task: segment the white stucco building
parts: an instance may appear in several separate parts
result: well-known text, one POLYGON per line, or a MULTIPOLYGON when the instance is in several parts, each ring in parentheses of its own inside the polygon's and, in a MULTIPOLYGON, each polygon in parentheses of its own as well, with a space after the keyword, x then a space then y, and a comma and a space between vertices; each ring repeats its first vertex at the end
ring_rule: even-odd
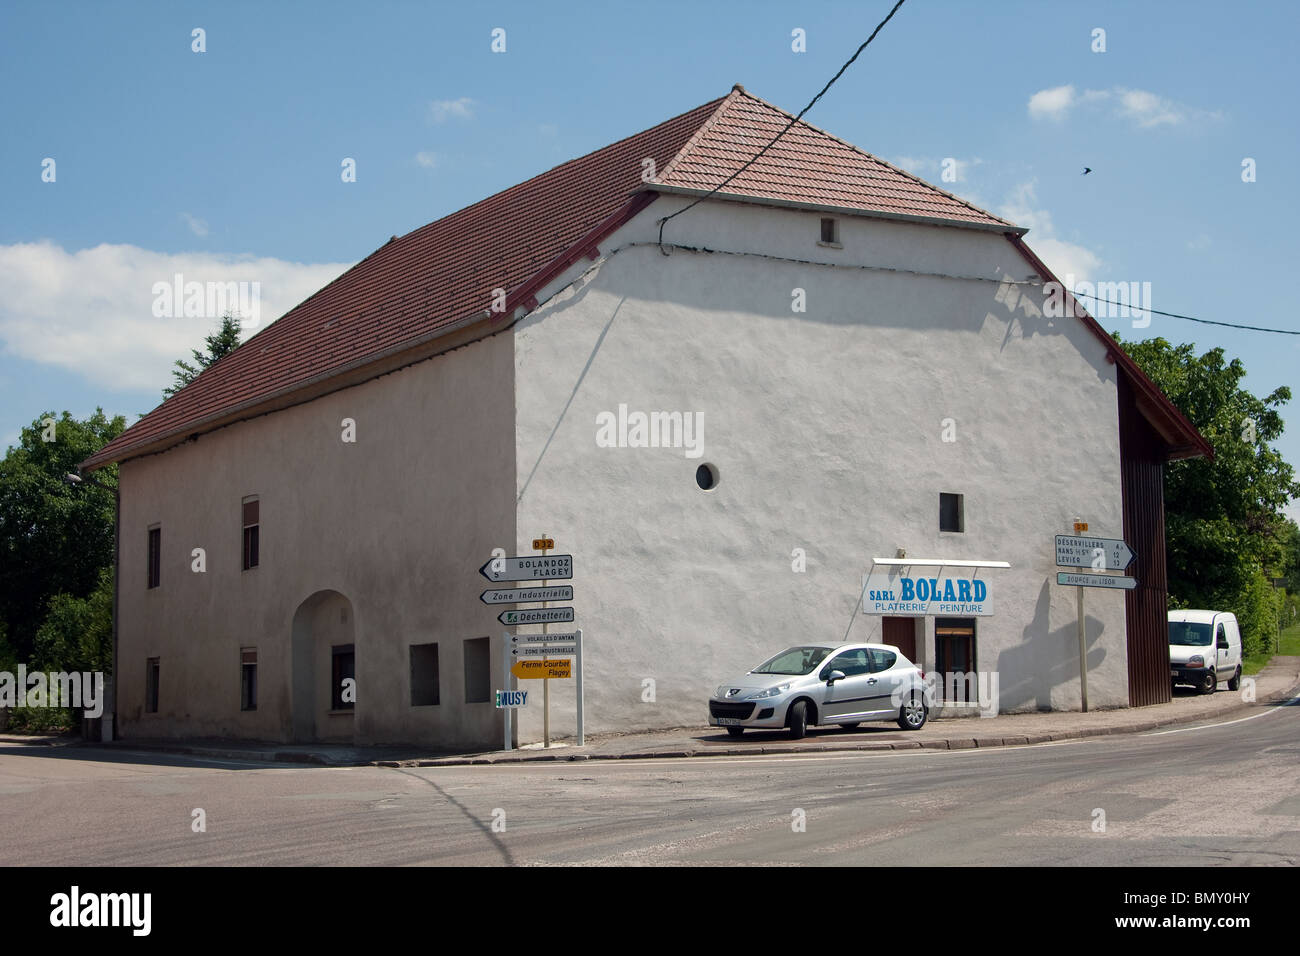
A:
MULTIPOLYGON (((1082 516, 1093 534, 1127 538, 1137 553, 1138 589, 1087 595, 1088 694, 1092 708, 1168 700, 1161 469, 1167 459, 1210 453, 1203 439, 1085 312, 1045 316, 1047 271, 1011 225, 803 123, 747 170, 694 206, 789 122, 789 116, 737 87, 730 94, 393 240, 249 341, 84 464, 122 463, 118 733, 124 736, 215 735, 269 739, 417 743, 444 749, 501 746, 501 608, 482 604, 480 566, 498 549, 521 555, 544 533, 573 558, 576 625, 585 631, 587 732, 701 724, 717 681, 792 643, 872 639, 897 643, 927 669, 997 670, 1002 711, 1079 707, 1075 590, 1057 586, 1053 538, 1082 516), (987 607, 966 613, 879 614, 857 606, 872 559, 902 557, 1009 562, 1007 570, 916 569, 923 578, 982 581, 987 607), (668 427, 658 448, 638 431, 638 412, 668 427), (206 570, 192 571, 194 548, 204 548, 206 570), (355 702, 340 697, 354 677, 355 702)), ((573 732, 573 682, 552 681, 554 733, 573 732)), ((520 711, 519 741, 540 737, 540 710, 520 711)))

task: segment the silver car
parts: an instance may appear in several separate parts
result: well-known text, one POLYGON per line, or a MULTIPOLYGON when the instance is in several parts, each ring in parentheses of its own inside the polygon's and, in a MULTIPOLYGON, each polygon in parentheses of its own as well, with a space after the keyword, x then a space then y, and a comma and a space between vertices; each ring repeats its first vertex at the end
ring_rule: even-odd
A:
POLYGON ((746 728, 770 730, 788 728, 791 739, 803 738, 808 726, 838 724, 849 729, 864 721, 895 720, 903 730, 917 730, 925 724, 928 714, 924 691, 924 673, 891 645, 860 643, 835 645, 805 645, 788 648, 742 676, 721 684, 709 702, 710 725, 724 726, 732 737, 740 737, 746 728))

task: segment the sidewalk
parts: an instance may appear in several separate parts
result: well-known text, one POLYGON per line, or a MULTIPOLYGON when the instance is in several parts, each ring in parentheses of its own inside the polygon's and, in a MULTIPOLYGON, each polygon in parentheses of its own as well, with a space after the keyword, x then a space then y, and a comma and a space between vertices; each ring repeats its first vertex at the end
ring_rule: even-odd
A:
POLYGON ((109 751, 151 751, 226 760, 340 766, 425 767, 599 759, 623 759, 919 749, 964 749, 1022 745, 1093 736, 1143 732, 1165 727, 1248 715, 1300 693, 1300 656, 1278 657, 1255 677, 1256 702, 1248 703, 1222 685, 1217 693, 1203 697, 1186 688, 1178 688, 1171 704, 1080 713, 1046 712, 932 720, 918 732, 903 732, 892 723, 863 724, 854 730, 811 728, 804 740, 789 740, 783 732, 748 732, 735 740, 719 727, 697 726, 655 732, 591 735, 582 748, 561 739, 548 750, 536 745, 519 750, 464 754, 434 754, 418 747, 378 747, 318 744, 297 745, 224 739, 148 740, 127 739, 105 744, 84 743, 72 737, 30 736, 0 733, 0 749, 16 745, 91 747, 109 751))

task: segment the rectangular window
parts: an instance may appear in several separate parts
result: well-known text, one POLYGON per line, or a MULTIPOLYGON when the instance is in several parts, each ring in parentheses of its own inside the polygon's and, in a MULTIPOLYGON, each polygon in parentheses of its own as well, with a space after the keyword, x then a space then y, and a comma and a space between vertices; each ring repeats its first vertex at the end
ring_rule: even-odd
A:
POLYGON ((839 244, 838 227, 837 220, 833 218, 821 218, 821 242, 827 244, 839 244))
POLYGON ((963 495, 946 493, 940 493, 940 532, 964 532, 964 508, 963 495))
POLYGON ((941 678, 949 674, 968 674, 975 669, 975 622, 969 618, 961 619, 935 618, 935 662, 941 678))
POLYGON ((151 589, 160 586, 160 556, 161 546, 160 541, 161 531, 160 526, 148 529, 148 552, 147 587, 151 589))
POLYGON ((466 703, 475 703, 491 701, 490 639, 486 637, 464 640, 464 663, 465 697, 466 703))
POLYGON ((147 713, 158 713, 159 690, 160 658, 149 658, 147 661, 145 709, 147 713))
POLYGON ((336 710, 352 710, 355 706, 355 657, 353 644, 332 646, 332 668, 331 709, 336 710))
POLYGON ((259 519, 259 499, 255 497, 244 499, 242 505, 242 522, 243 526, 242 547, 242 569, 247 570, 257 567, 259 563, 260 528, 259 519))
POLYGON ((241 666, 241 711, 255 711, 257 707, 257 648, 241 648, 240 654, 241 666))
POLYGON ((431 706, 440 704, 440 689, 438 643, 410 645, 410 672, 411 706, 431 706))

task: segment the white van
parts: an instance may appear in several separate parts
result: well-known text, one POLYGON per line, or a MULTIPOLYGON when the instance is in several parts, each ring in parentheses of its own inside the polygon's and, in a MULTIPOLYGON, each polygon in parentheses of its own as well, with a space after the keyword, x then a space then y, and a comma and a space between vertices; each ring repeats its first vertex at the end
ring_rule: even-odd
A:
POLYGON ((1172 686, 1185 684, 1195 686, 1201 694, 1209 694, 1215 692, 1218 681, 1227 680, 1229 690, 1238 691, 1242 670, 1241 639, 1237 621, 1233 613, 1207 610, 1173 610, 1168 612, 1169 649, 1172 686))

